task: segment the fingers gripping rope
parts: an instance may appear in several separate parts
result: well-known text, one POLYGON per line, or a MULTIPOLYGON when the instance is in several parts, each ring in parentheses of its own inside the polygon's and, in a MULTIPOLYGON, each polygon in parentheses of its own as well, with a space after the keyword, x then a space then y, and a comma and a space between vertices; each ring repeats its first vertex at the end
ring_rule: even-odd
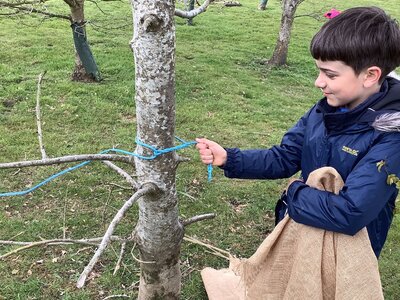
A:
MULTIPOLYGON (((141 141, 137 137, 135 140, 136 143, 142 147, 150 149, 153 153, 148 156, 139 155, 139 154, 115 148, 105 150, 100 152, 99 154, 106 154, 112 152, 119 153, 136 157, 140 159, 147 160, 152 160, 156 158, 161 155, 186 148, 198 143, 195 141, 191 141, 187 142, 177 137, 175 138, 182 143, 173 147, 162 149, 158 149, 141 141)), ((78 164, 74 166, 63 170, 49 177, 38 184, 26 190, 13 192, 0 193, 0 197, 17 196, 22 196, 34 191, 35 190, 53 180, 65 174, 80 168, 90 163, 92 161, 88 160, 78 164)), ((212 181, 212 174, 213 168, 210 163, 207 167, 208 177, 208 181, 212 181)))

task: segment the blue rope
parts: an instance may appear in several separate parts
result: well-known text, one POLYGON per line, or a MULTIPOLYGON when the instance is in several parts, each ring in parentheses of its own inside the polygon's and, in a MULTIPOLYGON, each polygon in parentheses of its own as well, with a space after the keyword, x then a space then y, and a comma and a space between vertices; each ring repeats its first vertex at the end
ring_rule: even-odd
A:
MULTIPOLYGON (((135 140, 136 143, 141 146, 152 150, 153 154, 148 156, 139 155, 139 154, 115 148, 113 148, 101 151, 99 154, 106 154, 112 152, 119 153, 131 156, 137 157, 144 160, 152 160, 161 155, 166 153, 183 149, 188 147, 197 143, 198 142, 193 141, 187 142, 177 137, 175 138, 181 142, 181 144, 173 147, 162 149, 158 149, 150 145, 144 143, 137 138, 135 140)), ((68 168, 57 173, 52 175, 38 184, 26 190, 21 191, 0 193, 0 197, 17 196, 22 196, 34 191, 35 190, 53 180, 67 173, 71 172, 84 166, 93 161, 89 160, 68 168)), ((208 177, 208 181, 212 181, 212 172, 213 168, 211 164, 207 165, 208 177)))

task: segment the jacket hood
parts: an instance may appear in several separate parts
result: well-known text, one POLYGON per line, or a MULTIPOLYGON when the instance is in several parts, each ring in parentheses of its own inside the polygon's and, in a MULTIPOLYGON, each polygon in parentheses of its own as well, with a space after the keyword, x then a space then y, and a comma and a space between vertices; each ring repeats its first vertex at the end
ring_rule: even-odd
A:
POLYGON ((400 132, 400 112, 396 112, 394 113, 387 113, 379 115, 372 124, 373 127, 377 130, 385 132, 393 132, 397 131, 400 132))
POLYGON ((377 130, 387 132, 393 132, 397 131, 400 132, 400 82, 397 78, 387 77, 386 81, 387 80, 389 87, 388 91, 385 97, 376 103, 368 109, 374 111, 377 116, 372 124, 373 127, 377 130))
POLYGON ((379 101, 370 107, 375 111, 386 110, 400 111, 400 81, 397 79, 391 77, 387 77, 386 80, 388 84, 388 91, 384 98, 379 101))

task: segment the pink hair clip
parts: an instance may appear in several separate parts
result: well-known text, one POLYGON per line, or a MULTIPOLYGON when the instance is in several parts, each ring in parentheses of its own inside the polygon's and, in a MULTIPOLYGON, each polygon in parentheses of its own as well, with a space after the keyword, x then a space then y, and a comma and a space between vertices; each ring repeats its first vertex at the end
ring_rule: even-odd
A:
POLYGON ((324 14, 324 17, 330 19, 331 19, 339 15, 341 12, 333 8, 332 9, 324 14))

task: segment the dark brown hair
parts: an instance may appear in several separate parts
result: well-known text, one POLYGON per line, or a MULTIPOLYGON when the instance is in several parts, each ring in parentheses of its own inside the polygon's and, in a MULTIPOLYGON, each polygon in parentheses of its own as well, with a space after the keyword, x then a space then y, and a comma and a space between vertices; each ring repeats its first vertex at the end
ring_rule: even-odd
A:
POLYGON ((341 61, 353 68, 357 75, 367 68, 373 66, 377 66, 382 70, 381 81, 383 81, 384 77, 393 70, 400 65, 400 30, 398 22, 390 17, 381 9, 377 7, 355 7, 347 10, 325 23, 320 30, 313 38, 311 42, 310 49, 312 56, 323 61, 341 61))

